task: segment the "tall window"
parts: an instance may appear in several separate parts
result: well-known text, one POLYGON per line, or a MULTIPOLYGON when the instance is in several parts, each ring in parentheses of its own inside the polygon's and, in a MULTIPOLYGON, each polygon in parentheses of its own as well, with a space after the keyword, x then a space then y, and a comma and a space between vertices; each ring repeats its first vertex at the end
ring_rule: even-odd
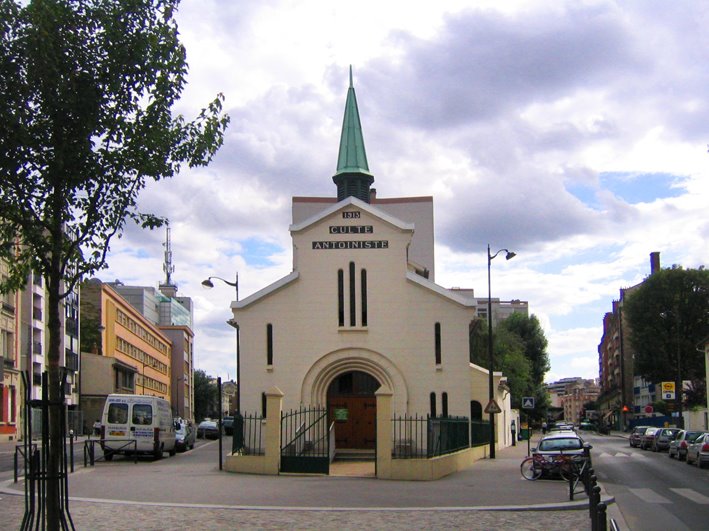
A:
POLYGON ((436 409, 436 397, 435 392, 431 392, 430 395, 430 413, 431 417, 436 417, 437 414, 436 409))
POLYGON ((269 323, 266 328, 267 336, 267 365, 273 365, 273 325, 269 323))
POLYGON ((345 323, 344 308, 344 272, 341 268, 338 271, 338 326, 342 327, 345 323))
POLYGON ((267 400, 266 393, 262 391, 261 399, 261 403, 262 417, 265 418, 267 417, 267 400))
POLYGON ((356 311, 355 286, 356 282, 355 275, 355 266, 354 262, 349 262, 349 302, 350 326, 356 326, 356 311))
POLYGON ((442 416, 444 417, 448 417, 448 396, 447 392, 443 392, 442 395, 442 416))
POLYGON ((441 325, 437 322, 434 327, 435 357, 435 361, 436 365, 441 365, 441 325))
POLYGON ((361 274, 361 309, 362 323, 361 323, 363 327, 367 326, 367 273, 366 269, 362 269, 361 274))

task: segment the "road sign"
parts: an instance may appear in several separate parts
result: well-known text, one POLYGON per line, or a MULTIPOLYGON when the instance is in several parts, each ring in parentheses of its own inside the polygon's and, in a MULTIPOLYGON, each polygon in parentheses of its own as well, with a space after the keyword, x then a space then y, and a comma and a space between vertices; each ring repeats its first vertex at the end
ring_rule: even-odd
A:
POLYGON ((675 400, 675 382, 661 382, 662 392, 662 400, 675 400))
POLYGON ((525 409, 534 409, 535 405, 535 398, 533 397, 523 397, 522 404, 522 408, 525 409))
POLYGON ((493 398, 487 405, 484 411, 487 414, 498 414, 502 411, 497 403, 493 398))

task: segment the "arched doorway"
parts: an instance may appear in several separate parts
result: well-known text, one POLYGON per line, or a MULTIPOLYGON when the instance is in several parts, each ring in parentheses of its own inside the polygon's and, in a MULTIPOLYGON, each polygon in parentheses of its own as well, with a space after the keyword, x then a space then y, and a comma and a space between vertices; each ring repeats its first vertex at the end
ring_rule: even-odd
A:
POLYGON ((328 414, 328 424, 335 422, 336 448, 361 449, 374 449, 376 445, 376 398, 374 393, 381 386, 376 378, 367 373, 360 371, 350 371, 339 375, 329 384, 327 392, 328 414))

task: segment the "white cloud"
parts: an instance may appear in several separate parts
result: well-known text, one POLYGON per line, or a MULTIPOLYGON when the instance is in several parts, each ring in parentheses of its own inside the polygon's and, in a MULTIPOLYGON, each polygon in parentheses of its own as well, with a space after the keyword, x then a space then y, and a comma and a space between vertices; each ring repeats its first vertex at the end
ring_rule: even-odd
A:
MULTIPOLYGON (((292 195, 333 196, 338 143, 350 64, 354 64, 354 76, 370 167, 380 197, 434 195, 438 283, 445 286, 474 287, 478 296, 487 296, 486 244, 513 249, 519 254, 513 261, 495 260, 492 270, 493 297, 528 299, 531 311, 539 316, 549 340, 553 376, 595 375, 602 319, 620 289, 641 281, 649 272, 649 252, 661 251, 663 263, 696 267, 707 262, 709 185, 706 148, 708 64, 707 12, 682 3, 589 1, 532 2, 392 2, 266 1, 186 0, 182 2, 179 21, 190 64, 190 83, 178 110, 190 117, 221 91, 232 119, 223 148, 209 168, 185 172, 170 181, 151 184, 141 197, 141 208, 169 217, 179 293, 196 299, 196 366, 223 376, 234 373, 233 332, 225 323, 234 291, 225 285, 205 294, 199 284, 208 274, 230 278, 239 271, 242 298, 291 271, 290 208, 292 195), (645 174, 666 175, 654 189, 645 174), (260 241, 271 251, 267 258, 253 250, 260 241), (638 176, 634 182, 620 182, 620 174, 638 176)), ((131 228, 111 246, 110 267, 100 278, 154 286, 162 277, 163 231, 145 232, 131 228)))

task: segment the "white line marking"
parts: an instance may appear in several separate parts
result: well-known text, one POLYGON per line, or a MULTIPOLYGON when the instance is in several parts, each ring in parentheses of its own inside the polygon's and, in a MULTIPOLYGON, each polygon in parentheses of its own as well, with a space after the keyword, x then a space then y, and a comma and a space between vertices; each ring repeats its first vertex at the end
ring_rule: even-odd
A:
POLYGON ((640 499, 646 502, 651 503, 665 503, 667 504, 672 503, 670 500, 658 494, 651 489, 643 488, 639 488, 637 489, 629 489, 629 491, 640 499))
POLYGON ((670 488, 671 491, 677 494, 687 498, 697 503, 702 504, 709 505, 709 497, 703 495, 697 492, 692 489, 684 488, 670 488))

